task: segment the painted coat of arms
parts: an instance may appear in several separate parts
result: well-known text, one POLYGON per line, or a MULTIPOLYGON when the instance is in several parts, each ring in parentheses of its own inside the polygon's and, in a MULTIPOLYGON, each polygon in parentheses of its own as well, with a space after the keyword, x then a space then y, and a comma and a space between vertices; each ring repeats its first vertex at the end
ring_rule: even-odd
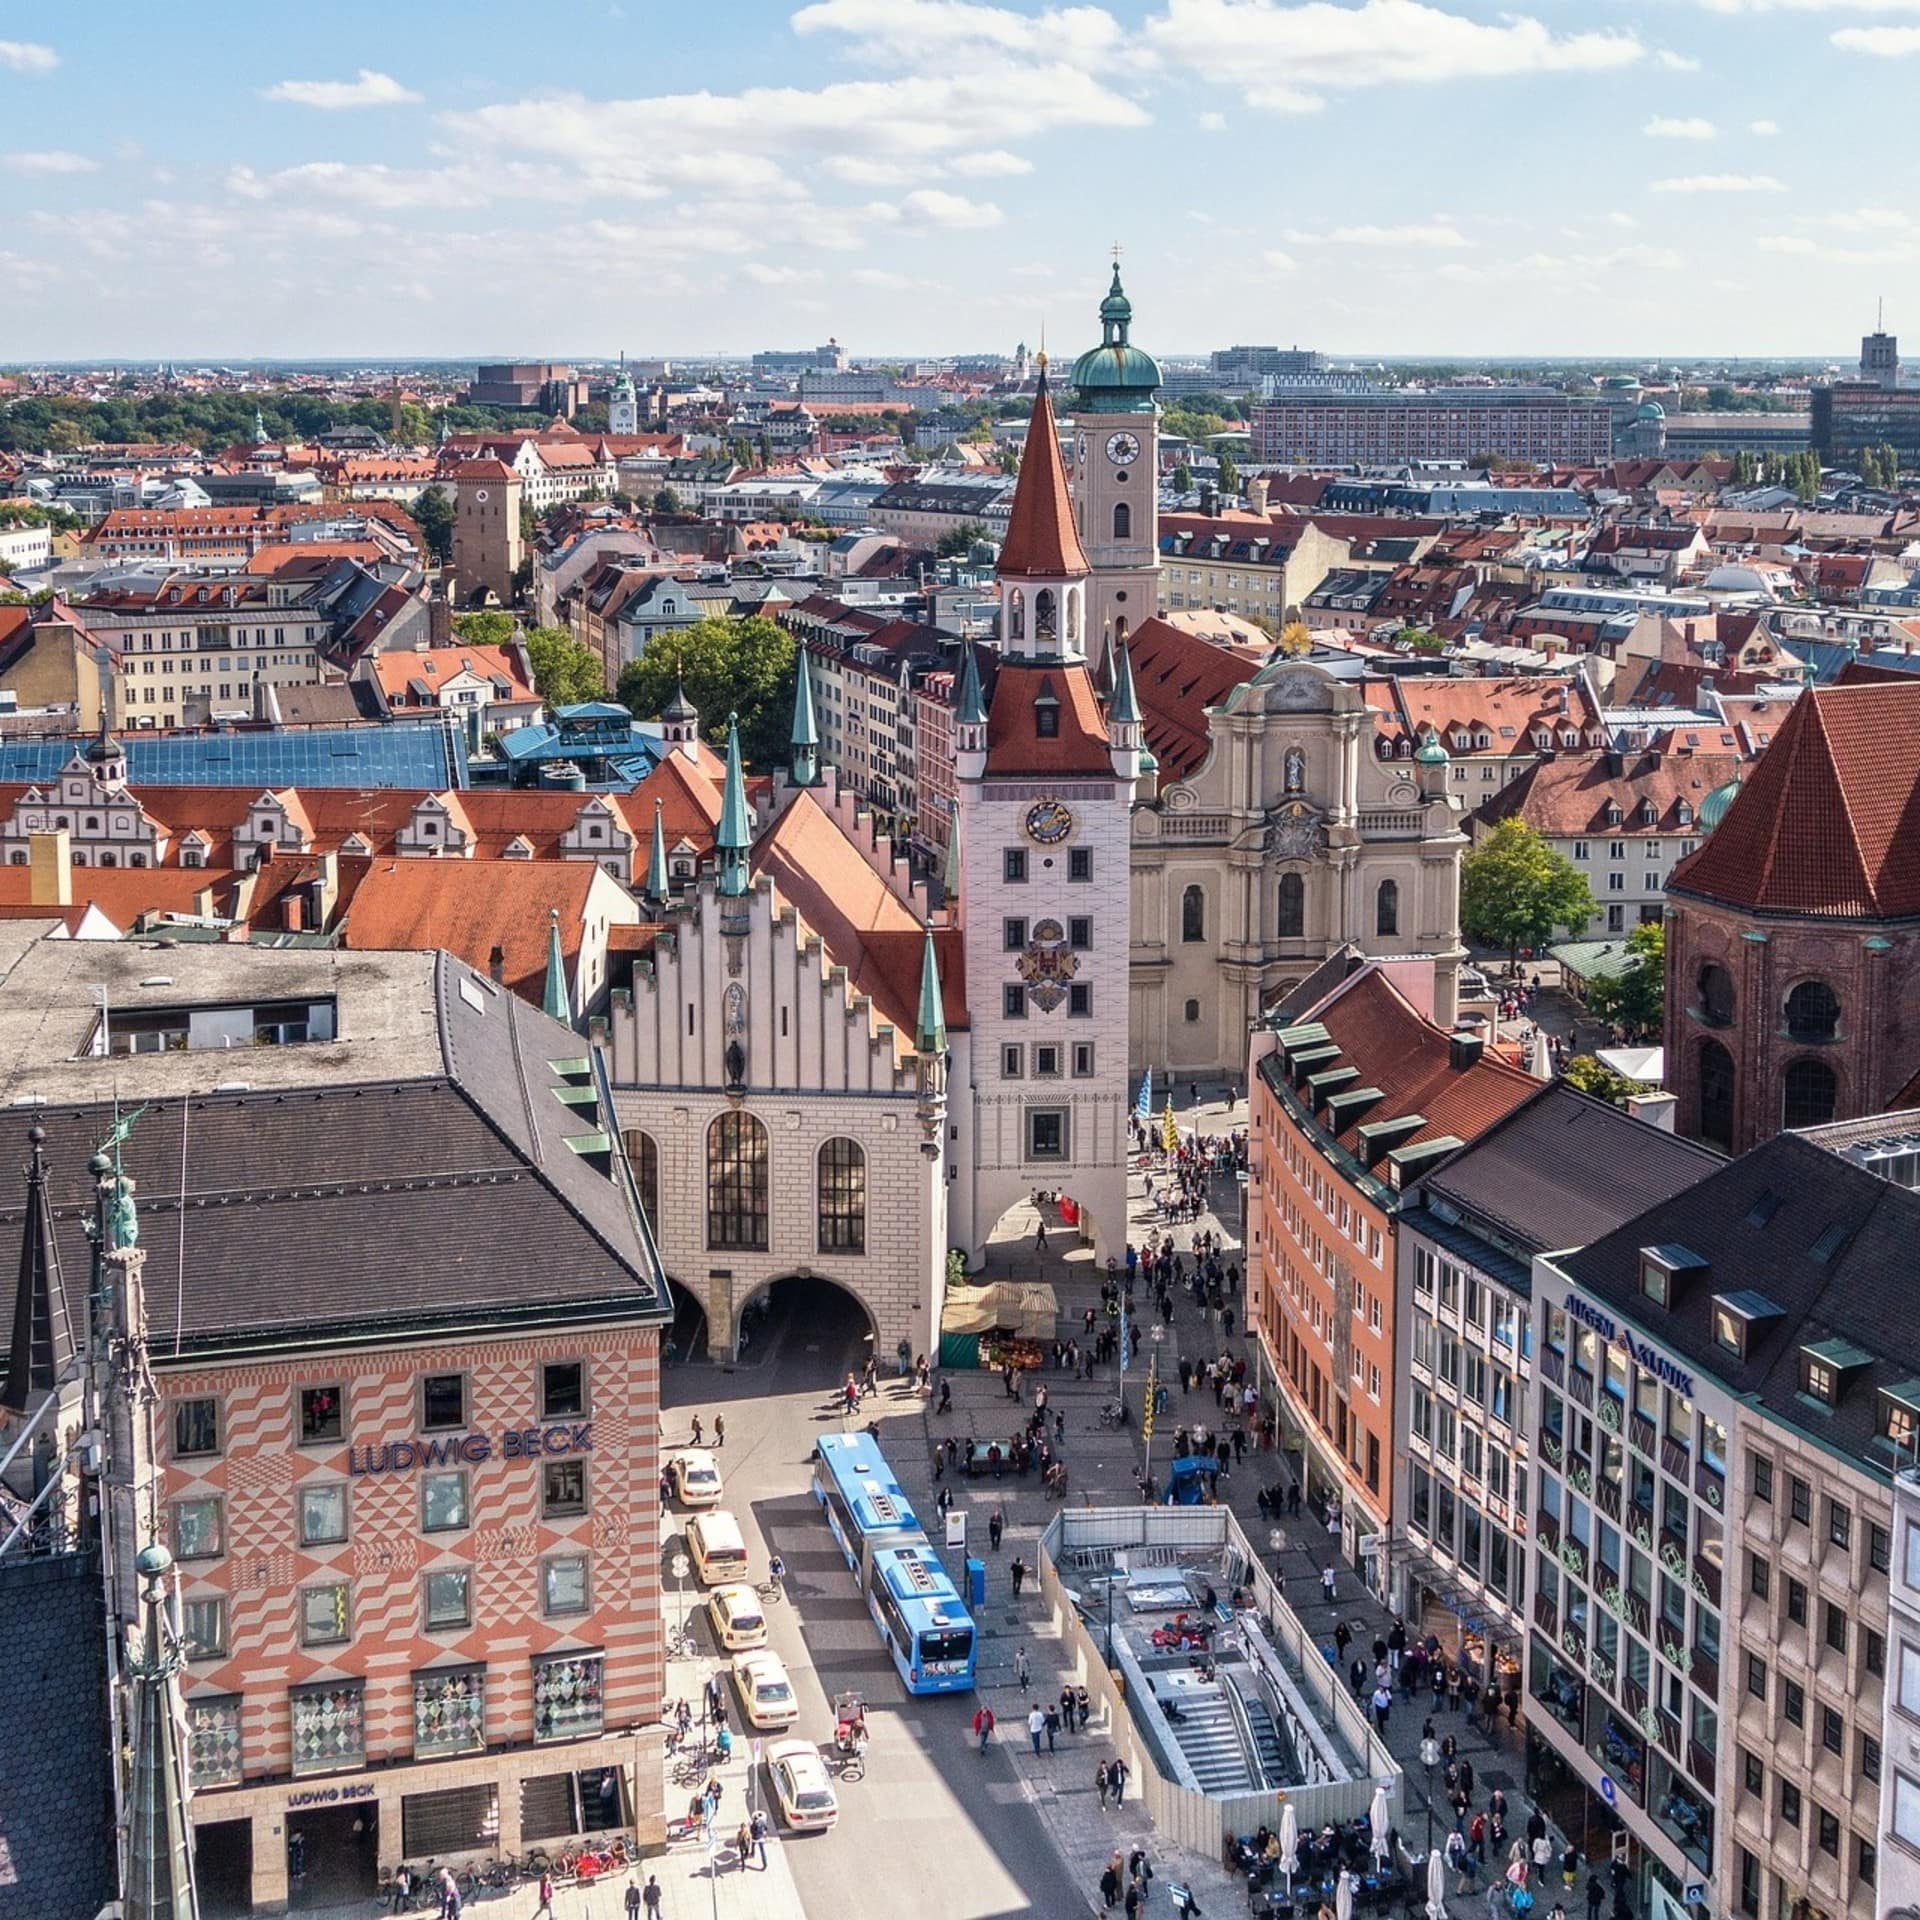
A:
POLYGON ((1017 967, 1031 1003, 1040 1012, 1052 1012, 1067 999, 1068 984, 1079 969, 1078 957, 1070 950, 1065 931, 1058 921, 1047 917, 1033 924, 1030 940, 1019 956, 1017 967))

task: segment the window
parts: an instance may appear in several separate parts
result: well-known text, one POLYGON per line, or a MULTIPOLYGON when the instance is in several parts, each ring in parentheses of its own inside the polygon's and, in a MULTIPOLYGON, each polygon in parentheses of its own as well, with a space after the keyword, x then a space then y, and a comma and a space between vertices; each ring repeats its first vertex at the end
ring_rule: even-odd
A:
POLYGON ((446 1531, 466 1527, 469 1516, 467 1476, 464 1470, 448 1470, 426 1474, 422 1481, 422 1530, 428 1532, 446 1531))
POLYGON ((1773 1467, 1770 1459, 1762 1455, 1749 1453, 1748 1459, 1750 1480, 1754 1499, 1759 1502, 1771 1505, 1773 1498, 1773 1467))
POLYGON ((579 1360, 542 1363, 540 1374, 541 1417, 547 1421, 586 1415, 588 1410, 586 1363, 579 1360))
POLYGON ((1002 1077, 1007 1078, 1021 1078, 1023 1073, 1023 1048, 1019 1043, 1003 1045, 1002 1054, 1002 1077))
POLYGON ((1698 1050, 1698 1113, 1697 1130, 1703 1139, 1730 1149, 1732 1142, 1736 1077, 1731 1054, 1725 1046, 1714 1040, 1704 1040, 1698 1050))
POLYGON ((1763 1700, 1767 1697, 1768 1670, 1766 1662, 1757 1654, 1748 1653, 1746 1663, 1746 1685, 1748 1693, 1763 1700))
POLYGON ((1837 997, 1823 981, 1813 980, 1800 983, 1787 996, 1785 1011, 1788 1037, 1797 1041, 1826 1041, 1836 1037, 1840 1009, 1837 997))
POLYGON ((1786 1129, 1803 1128, 1827 1123, 1833 1119, 1837 1103, 1837 1079, 1831 1067, 1821 1060, 1809 1057, 1796 1060, 1786 1068, 1782 1082, 1782 1127, 1786 1129))
POLYGON ((424 1375, 421 1384, 421 1424, 424 1431, 464 1429, 467 1424, 466 1396, 467 1380, 463 1373, 424 1375))
POLYGON ((1835 1857, 1839 1855, 1840 1825, 1836 1815, 1816 1805, 1816 1828, 1819 1847, 1824 1852, 1835 1857))
POLYGON ((1851 1510, 1837 1501, 1828 1501, 1828 1536, 1831 1543, 1842 1549, 1850 1549, 1851 1537, 1851 1510))
POLYGON ((542 1612, 549 1617, 584 1613, 589 1610, 587 1558, 582 1554, 553 1557, 542 1562, 542 1612))
POLYGON ((1057 1045, 1041 1044, 1034 1048, 1034 1077, 1045 1078, 1058 1078, 1060 1071, 1060 1053, 1057 1045))
POLYGON ((424 1622, 428 1632, 464 1628, 470 1624, 470 1575, 466 1569, 440 1569, 427 1572, 423 1582, 424 1622))
POLYGON ((347 1537, 347 1489, 343 1483, 320 1483, 300 1488, 298 1496, 298 1538, 303 1546, 343 1543, 347 1537))
POLYGON ((1859 1767, 1861 1774, 1866 1780, 1877 1783, 1881 1779, 1882 1767, 1882 1748, 1880 1740, 1875 1736, 1863 1733, 1860 1737, 1859 1749, 1859 1767))
POLYGON ((1876 1524, 1869 1524, 1869 1558, 1872 1569, 1883 1574, 1890 1571, 1891 1537, 1888 1530, 1876 1524))
POLYGON ((439 1669, 414 1676, 415 1756, 477 1751, 485 1746, 485 1670, 474 1666, 449 1670, 439 1669))
POLYGON ((1201 1004, 1199 1000, 1190 998, 1184 1003, 1184 1017, 1186 1022, 1190 1024, 1197 1024, 1201 1017, 1201 1004))
POLYGON ((1858 1839, 1856 1845, 1856 1874, 1861 1884, 1871 1887, 1877 1883, 1877 1845, 1864 1837, 1858 1839))
POLYGON ((572 1738, 601 1731, 603 1720, 603 1663, 600 1654, 555 1656, 533 1661, 534 1736, 537 1741, 572 1738))
POLYGON ((659 1216, 659 1159, 657 1143, 651 1135, 635 1128, 624 1135, 624 1142, 629 1164, 633 1172, 642 1209, 650 1223, 658 1222, 659 1216))
POLYGON ((1808 1482, 1798 1476, 1789 1475, 1790 1511, 1792 1522, 1804 1525, 1810 1524, 1811 1512, 1811 1490, 1808 1482))
POLYGON ((1868 1673, 1878 1676, 1884 1676, 1886 1667, 1886 1645, 1884 1636, 1872 1629, 1863 1629, 1863 1662, 1868 1673))
POLYGON ((173 1453, 176 1458, 216 1455, 220 1452, 219 1401, 212 1397, 197 1397, 176 1402, 173 1411, 173 1453))
POLYGON ((1750 1552, 1748 1556, 1749 1580, 1749 1593, 1764 1601, 1770 1597, 1771 1566, 1766 1559, 1750 1552))
POLYGON ((824 1144, 818 1156, 818 1223, 819 1251, 864 1253, 866 1212, 866 1167, 864 1151, 855 1140, 835 1137, 824 1144))
POLYGON ((1641 1263, 1641 1292, 1647 1299, 1663 1307, 1670 1305, 1671 1272, 1658 1261, 1648 1259, 1641 1263))
POLYGON ((1026 1018, 1025 987, 1017 983, 1008 983, 1003 986, 1003 1016, 1009 1018, 1026 1018))
POLYGON ((1298 939, 1304 937, 1304 880, 1298 873, 1287 873, 1280 878, 1278 896, 1278 937, 1282 939, 1298 939))
POLYGON ((1093 944, 1092 929, 1092 920, 1090 916, 1079 916, 1068 919, 1068 945, 1073 950, 1090 950, 1093 944))
POLYGON ((350 1638, 349 1588, 343 1582, 302 1589, 300 1596, 300 1627, 302 1644, 306 1646, 337 1644, 350 1638))
POLYGON ((209 1659, 223 1656, 227 1652, 225 1599, 218 1597, 185 1600, 182 1605, 182 1635, 188 1659, 209 1659))
POLYGON ((1376 936, 1381 937, 1398 937, 1398 885, 1393 879, 1381 881, 1376 896, 1376 936))
POLYGON ((768 1245, 768 1136, 765 1126, 753 1115, 737 1109, 717 1116, 708 1129, 708 1245, 713 1250, 765 1251, 768 1245))
POLYGON ((1802 1814, 1802 1800, 1798 1787, 1782 1779, 1779 1788, 1779 1813, 1783 1823, 1798 1828, 1802 1814))
POLYGON ((1116 541, 1128 540, 1131 536, 1131 513, 1129 503, 1123 501, 1115 504, 1113 511, 1113 536, 1116 541))
POLYGON ((1076 1042, 1072 1048, 1072 1071, 1075 1077, 1091 1077, 1095 1071, 1095 1052, 1093 1044, 1088 1042, 1076 1042))
POLYGON ((1759 1756, 1742 1748, 1743 1782, 1744 1791, 1755 1796, 1763 1795, 1765 1777, 1764 1766, 1759 1756))
POLYGON ((1844 1750, 1844 1718, 1832 1707, 1822 1706, 1821 1711, 1822 1745, 1835 1754, 1841 1754, 1844 1750))
POLYGON ((1069 850, 1068 863, 1068 880, 1074 883, 1089 883, 1093 877, 1093 854, 1091 848, 1077 847, 1069 850))
POLYGON ((1026 849, 1021 848, 1006 848, 1003 853, 1003 881, 1012 884, 1025 884, 1028 878, 1026 849))
POLYGON ((1892 1819, 1893 1831, 1911 1846, 1920 1848, 1920 1781, 1896 1769, 1894 1784, 1892 1819))
POLYGON ((292 1771, 297 1774, 336 1770, 361 1765, 365 1756, 363 1684, 357 1680, 295 1689, 290 1695, 292 1750, 292 1771))
POLYGON ((344 1435, 344 1386, 335 1384, 302 1388, 299 1392, 300 1439, 302 1446, 338 1442, 344 1435))
POLYGON ((1834 1404, 1837 1393, 1838 1377, 1836 1369, 1822 1360, 1806 1357, 1802 1364, 1802 1389, 1811 1396, 1830 1406, 1834 1404))
POLYGON ((1055 1160, 1065 1158, 1067 1153, 1067 1119, 1064 1112, 1057 1110, 1031 1110, 1028 1115, 1028 1158, 1032 1160, 1055 1160))
POLYGON ((1205 941, 1205 892, 1199 885, 1191 885, 1185 888, 1182 898, 1182 940, 1189 943, 1205 941))
POLYGON ((1006 917, 1003 922, 1003 946, 1005 951, 1018 953, 1026 947, 1028 935, 1028 923, 1024 917, 1006 917))
POLYGON ((586 1470, 585 1461, 575 1458, 545 1461, 542 1466, 542 1495, 541 1510, 544 1517, 561 1518, 583 1515, 587 1507, 586 1470))
POLYGON ((1786 1607, 1787 1619, 1791 1624, 1805 1628, 1808 1616, 1808 1596, 1805 1584, 1790 1577, 1786 1582, 1786 1607))
POLYGON ((1091 1017, 1093 1010, 1092 988, 1090 983, 1077 982, 1069 984, 1067 1009, 1069 1017, 1080 1018, 1091 1017))

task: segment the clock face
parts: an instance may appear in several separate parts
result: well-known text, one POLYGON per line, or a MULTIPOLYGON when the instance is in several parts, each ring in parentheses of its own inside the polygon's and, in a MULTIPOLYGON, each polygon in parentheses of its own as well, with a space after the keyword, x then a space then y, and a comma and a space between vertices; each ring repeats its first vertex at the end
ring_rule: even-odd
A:
POLYGON ((1137 436, 1130 432, 1121 431, 1113 434, 1106 443, 1106 451, 1110 461, 1117 465, 1128 467, 1140 457, 1141 444, 1137 436))
POLYGON ((1073 830, 1075 822, 1071 810, 1057 798, 1038 801, 1025 815, 1025 829, 1030 838, 1042 845, 1054 845, 1065 839, 1073 830))

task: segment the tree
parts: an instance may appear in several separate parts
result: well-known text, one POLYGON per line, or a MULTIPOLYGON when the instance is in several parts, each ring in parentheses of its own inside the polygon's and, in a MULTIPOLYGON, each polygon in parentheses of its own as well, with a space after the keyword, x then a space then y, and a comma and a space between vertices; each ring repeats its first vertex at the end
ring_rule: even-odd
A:
POLYGON ((1303 621, 1296 618, 1287 622, 1280 634, 1278 643, 1281 653, 1288 657, 1300 657, 1310 652, 1314 644, 1312 633, 1303 621))
POLYGON ((1563 1077, 1569 1084, 1593 1097, 1618 1104, 1630 1096, 1646 1091, 1646 1087, 1609 1067, 1592 1054, 1582 1054, 1569 1059, 1563 1071, 1563 1077))
POLYGON ((988 538, 983 524, 973 520, 965 520, 940 537, 936 546, 936 555, 941 558, 964 557, 969 554, 974 544, 988 538))
POLYGON ((770 766, 785 760, 789 749, 795 672, 795 645, 791 636, 764 615, 737 619, 714 616, 654 639, 640 658, 627 664, 620 673, 616 697, 640 719, 656 718, 680 684, 701 716, 703 732, 714 743, 724 742, 728 713, 738 713, 743 754, 755 765, 770 766))
POLYGON ((1193 486, 1193 476, 1191 466, 1183 458, 1176 466, 1173 472, 1172 483, 1175 490, 1180 493, 1192 492, 1193 486))
POLYGON ((1444 637, 1430 629, 1407 623, 1398 629, 1393 637, 1396 645, 1405 650, 1421 655, 1436 655, 1446 651, 1447 643, 1444 637))
POLYGON ((536 689, 545 699, 549 707, 555 709, 605 697, 604 667, 600 656, 562 627, 535 627, 526 634, 526 648, 534 672, 536 689))
POLYGON ((1585 876, 1520 819, 1512 818, 1500 822, 1480 845, 1463 859, 1461 879, 1461 924, 1468 936, 1484 945, 1507 950, 1510 970, 1516 963, 1520 946, 1543 947, 1557 930, 1583 928, 1596 909, 1585 876))
POLYGON ((432 559, 442 565, 448 564, 452 557, 454 509, 446 494, 439 487, 429 487, 418 496, 412 506, 413 517, 421 529, 432 559))
POLYGON ((513 640, 518 629, 518 622, 512 613, 500 610, 490 610, 456 615, 452 621, 453 631, 467 644, 477 646, 505 646, 513 640))
POLYGON ((1237 466, 1230 454, 1223 450, 1218 455, 1219 487, 1223 493, 1238 493, 1240 486, 1240 478, 1237 466))
POLYGON ((1743 451, 1736 454, 1733 465, 1732 484, 1737 487, 1751 487, 1757 479, 1758 469, 1755 455, 1750 451, 1743 451))
POLYGON ((671 486, 664 486, 655 493, 652 504, 654 512, 664 515, 677 515, 681 510, 680 498, 671 486))
POLYGON ((1645 1039, 1661 1031, 1664 1018, 1664 923, 1656 920, 1636 927, 1626 940, 1630 963, 1616 976, 1593 980, 1586 997, 1589 1012, 1619 1027, 1630 1040, 1645 1039))

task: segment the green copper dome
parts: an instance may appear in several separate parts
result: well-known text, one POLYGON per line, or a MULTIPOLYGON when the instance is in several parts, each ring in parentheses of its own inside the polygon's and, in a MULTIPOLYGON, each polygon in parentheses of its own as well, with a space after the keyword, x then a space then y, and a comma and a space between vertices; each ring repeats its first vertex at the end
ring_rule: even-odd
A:
POLYGON ((1413 755, 1414 763, 1422 765, 1446 766, 1451 758, 1440 742, 1436 732, 1430 726, 1423 728, 1419 744, 1413 755))
POLYGON ((1081 355, 1072 369, 1073 411, 1128 413, 1154 411, 1154 393, 1162 383, 1160 369, 1153 357, 1130 343, 1131 303, 1125 295, 1116 261, 1108 293, 1100 305, 1102 342, 1081 355))
POLYGON ((1719 825, 1740 789, 1741 781, 1737 777, 1710 791, 1701 803, 1698 815, 1699 826, 1709 833, 1719 825))

